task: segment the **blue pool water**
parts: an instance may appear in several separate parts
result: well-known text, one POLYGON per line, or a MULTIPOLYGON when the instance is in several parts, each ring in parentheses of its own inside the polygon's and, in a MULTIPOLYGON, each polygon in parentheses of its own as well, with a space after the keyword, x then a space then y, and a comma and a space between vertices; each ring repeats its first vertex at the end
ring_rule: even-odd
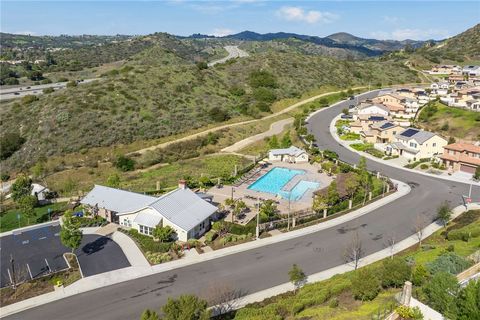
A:
MULTIPOLYGON (((292 201, 296 201, 300 199, 307 190, 312 189, 318 189, 320 185, 320 183, 316 182, 301 180, 291 189, 290 194, 290 200, 292 201)), ((289 195, 289 191, 281 191, 280 194, 284 199, 288 199, 289 195)))
POLYGON ((274 194, 278 194, 282 189, 293 177, 297 175, 304 174, 304 170, 294 170, 285 168, 275 167, 268 172, 248 187, 248 189, 263 192, 274 194))
POLYGON ((308 189, 316 189, 321 185, 317 182, 314 182, 302 180, 297 183, 290 191, 290 192, 282 190, 287 183, 294 177, 297 175, 301 175, 305 173, 303 170, 295 170, 277 167, 271 170, 248 187, 248 189, 278 195, 285 199, 288 199, 290 193, 290 201, 298 201, 308 189))

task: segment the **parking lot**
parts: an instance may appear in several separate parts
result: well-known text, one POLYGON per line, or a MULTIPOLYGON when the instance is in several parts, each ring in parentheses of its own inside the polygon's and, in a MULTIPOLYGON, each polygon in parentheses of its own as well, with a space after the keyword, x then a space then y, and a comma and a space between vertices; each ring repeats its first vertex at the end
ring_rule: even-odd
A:
MULTIPOLYGON (((15 273, 17 281, 30 279, 68 268, 67 263, 63 257, 63 253, 72 251, 61 244, 59 235, 60 231, 60 226, 56 224, 29 228, 0 238, 0 256, 1 260, 0 273, 0 287, 4 287, 12 282, 13 273, 15 273)), ((84 277, 126 267, 130 265, 123 252, 119 246, 109 238, 98 235, 84 235, 81 246, 75 251, 78 257, 84 277)))

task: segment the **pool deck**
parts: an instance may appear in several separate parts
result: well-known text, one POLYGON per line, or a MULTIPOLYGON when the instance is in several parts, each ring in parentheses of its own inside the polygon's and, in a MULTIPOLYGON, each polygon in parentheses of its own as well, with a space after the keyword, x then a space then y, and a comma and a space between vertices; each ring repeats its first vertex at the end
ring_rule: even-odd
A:
MULTIPOLYGON (((256 212, 254 208, 257 198, 274 200, 278 202, 278 208, 282 214, 288 214, 289 201, 278 197, 273 194, 248 189, 249 186, 273 168, 278 167, 305 171, 305 174, 294 176, 281 190, 289 191, 301 180, 316 182, 320 184, 319 189, 331 184, 332 178, 323 173, 318 173, 319 165, 312 165, 308 163, 298 163, 294 164, 283 162, 271 162, 269 165, 257 171, 250 172, 246 179, 241 183, 234 186, 224 186, 221 188, 214 187, 208 190, 209 194, 213 195, 213 201, 219 203, 223 203, 226 199, 231 197, 233 187, 233 199, 242 199, 252 210, 247 213, 245 218, 239 221, 234 219, 235 222, 245 224, 256 216, 256 212)), ((290 201, 290 208, 291 212, 308 209, 312 206, 313 189, 308 189, 298 201, 290 201)), ((231 222, 231 216, 227 216, 226 220, 231 222)))

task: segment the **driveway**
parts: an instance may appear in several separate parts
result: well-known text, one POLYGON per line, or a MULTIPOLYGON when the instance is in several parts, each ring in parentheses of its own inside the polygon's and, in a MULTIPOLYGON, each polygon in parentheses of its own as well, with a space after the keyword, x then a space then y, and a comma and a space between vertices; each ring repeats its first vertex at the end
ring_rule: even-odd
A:
MULTIPOLYGON (((31 274, 33 278, 67 268, 67 263, 63 257, 63 253, 72 251, 61 244, 59 235, 60 231, 60 225, 47 225, 49 226, 33 227, 21 232, 15 232, 11 235, 5 236, 0 238, 0 255, 1 260, 0 269, 0 287, 3 287, 11 283, 10 278, 12 275, 12 267, 11 258, 13 258, 13 267, 15 271, 17 279, 29 279, 31 274)), ((99 235, 84 235, 82 241, 81 246, 74 252, 77 254, 84 276, 88 276, 130 266, 127 259, 118 245, 110 239, 99 235)))
MULTIPOLYGON (((422 214, 431 222, 435 217, 438 204, 447 199, 454 207, 462 203, 461 195, 468 193, 468 185, 452 181, 443 180, 387 166, 367 159, 369 169, 379 171, 399 180, 409 183, 413 190, 409 194, 353 220, 311 234, 207 261, 121 283, 69 297, 11 315, 6 319, 74 319, 78 320, 98 318, 104 320, 138 319, 143 310, 147 308, 158 310, 169 298, 188 293, 203 296, 207 287, 217 284, 227 284, 245 293, 253 293, 288 282, 288 272, 294 263, 298 264, 307 275, 317 273, 345 263, 343 252, 354 234, 358 231, 366 256, 388 247, 387 239, 393 235, 398 242, 414 234, 414 222, 417 215, 422 214)), ((351 163, 358 163, 359 156, 340 145, 330 136, 329 125, 332 119, 339 114, 344 106, 340 104, 323 111, 310 118, 308 126, 311 132, 315 135, 317 144, 338 153, 342 159, 351 163)), ((478 197, 480 193, 479 187, 474 187, 473 193, 478 197)))

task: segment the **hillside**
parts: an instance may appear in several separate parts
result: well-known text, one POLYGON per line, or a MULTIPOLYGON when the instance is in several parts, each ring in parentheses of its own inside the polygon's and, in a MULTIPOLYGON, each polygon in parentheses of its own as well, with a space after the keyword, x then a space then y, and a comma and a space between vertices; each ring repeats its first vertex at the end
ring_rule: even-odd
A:
POLYGON ((438 44, 428 43, 416 51, 408 58, 417 65, 424 67, 428 67, 434 64, 445 63, 458 63, 465 64, 474 61, 478 62, 480 59, 480 23, 460 34, 445 40, 438 44))
POLYGON ((282 98, 297 97, 301 94, 325 85, 347 88, 354 85, 365 84, 413 82, 417 80, 417 76, 401 64, 371 60, 355 62, 339 60, 321 56, 311 56, 297 53, 268 51, 206 69, 192 62, 193 55, 187 53, 188 44, 177 44, 175 39, 165 38, 163 45, 157 44, 133 56, 119 69, 111 71, 96 83, 82 85, 40 97, 38 101, 16 101, 3 105, 0 112, 2 138, 7 134, 19 134, 25 141, 21 148, 2 163, 6 170, 29 166, 44 157, 78 151, 87 152, 89 148, 97 146, 110 146, 167 136, 233 118, 246 117, 256 117, 269 112, 269 105, 274 101, 282 98))

